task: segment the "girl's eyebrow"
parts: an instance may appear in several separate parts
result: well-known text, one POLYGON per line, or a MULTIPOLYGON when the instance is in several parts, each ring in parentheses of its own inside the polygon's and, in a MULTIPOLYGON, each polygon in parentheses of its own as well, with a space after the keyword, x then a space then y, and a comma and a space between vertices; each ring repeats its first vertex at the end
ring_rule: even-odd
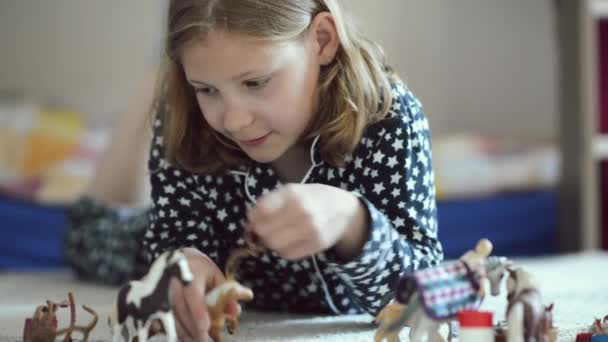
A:
MULTIPOLYGON (((254 71, 248 71, 244 72, 235 76, 231 77, 231 80, 236 80, 244 78, 252 74, 254 74, 254 71)), ((210 85, 204 82, 192 79, 188 79, 188 83, 189 81, 191 84, 207 86, 211 86, 210 85)))

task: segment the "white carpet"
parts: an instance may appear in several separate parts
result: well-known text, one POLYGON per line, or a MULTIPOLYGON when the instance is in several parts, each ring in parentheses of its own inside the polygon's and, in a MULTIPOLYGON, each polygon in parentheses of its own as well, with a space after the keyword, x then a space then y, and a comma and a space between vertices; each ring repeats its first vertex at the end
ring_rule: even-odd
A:
MULTIPOLYGON (((543 258, 519 259, 515 261, 536 275, 541 287, 546 304, 555 302, 554 317, 555 323, 560 329, 559 341, 574 341, 575 334, 589 325, 595 317, 602 317, 608 313, 608 253, 590 253, 543 258)), ((47 298, 59 300, 67 297, 67 292, 72 291, 79 307, 77 324, 82 325, 86 324, 90 317, 79 305, 85 304, 91 306, 100 314, 100 320, 91 336, 91 340, 109 340, 110 336, 106 321, 106 316, 117 289, 81 283, 74 280, 68 272, 53 272, 49 273, 0 273, 0 341, 20 341, 25 317, 31 316, 36 306, 44 302, 47 298)), ((225 341, 309 341, 319 342, 342 341, 372 341, 375 327, 371 324, 372 316, 319 317, 288 315, 275 315, 246 312, 241 319, 240 329, 235 337, 226 336, 225 341)), ((488 298, 481 309, 495 311, 495 319, 503 319, 506 301, 502 295, 498 298, 488 298)), ((60 315, 60 326, 64 326, 67 319, 67 315, 60 315)), ((407 341, 407 328, 402 332, 403 340, 407 341)))

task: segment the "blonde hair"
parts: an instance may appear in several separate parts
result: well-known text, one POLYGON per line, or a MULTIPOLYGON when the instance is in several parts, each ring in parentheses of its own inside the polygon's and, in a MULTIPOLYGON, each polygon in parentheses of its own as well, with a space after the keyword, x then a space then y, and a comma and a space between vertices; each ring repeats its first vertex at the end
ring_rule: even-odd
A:
POLYGON ((171 0, 168 12, 166 47, 167 60, 159 95, 164 101, 166 110, 160 112, 164 127, 165 157, 171 162, 189 171, 196 173, 216 172, 241 164, 247 157, 235 144, 212 129, 207 123, 199 109, 193 89, 187 83, 180 57, 183 48, 194 41, 201 40, 212 30, 217 30, 243 34, 255 39, 278 41, 295 39, 307 30, 314 17, 320 12, 329 12, 333 17, 340 43, 335 59, 331 64, 322 67, 319 79, 319 109, 299 141, 308 142, 319 134, 319 147, 321 158, 332 165, 338 166, 343 164, 345 155, 352 152, 358 145, 366 127, 370 124, 384 118, 390 108, 392 99, 391 82, 398 78, 385 63, 381 48, 361 35, 340 7, 336 0, 171 0))

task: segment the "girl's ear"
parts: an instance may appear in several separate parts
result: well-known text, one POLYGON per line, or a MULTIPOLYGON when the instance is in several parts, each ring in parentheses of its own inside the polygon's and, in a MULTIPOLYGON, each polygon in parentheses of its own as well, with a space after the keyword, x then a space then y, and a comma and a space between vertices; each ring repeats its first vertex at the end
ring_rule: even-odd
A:
POLYGON ((328 12, 320 12, 314 17, 310 27, 311 28, 310 32, 312 35, 315 52, 319 60, 319 64, 324 65, 328 65, 335 59, 340 43, 333 16, 328 12))

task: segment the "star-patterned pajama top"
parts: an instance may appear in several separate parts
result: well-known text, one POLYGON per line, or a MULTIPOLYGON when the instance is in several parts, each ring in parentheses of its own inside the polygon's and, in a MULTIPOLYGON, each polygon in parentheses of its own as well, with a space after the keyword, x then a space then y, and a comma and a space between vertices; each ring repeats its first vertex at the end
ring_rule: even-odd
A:
MULTIPOLYGON (((347 156, 345 167, 334 167, 320 160, 315 142, 311 148, 312 165, 303 183, 320 183, 341 188, 356 194, 367 209, 370 231, 369 237, 358 257, 343 264, 331 249, 297 261, 289 261, 272 252, 263 255, 244 259, 239 270, 239 280, 254 291, 255 299, 249 304, 251 308, 262 310, 345 314, 367 312, 374 316, 394 294, 394 287, 401 273, 437 265, 443 258, 442 248, 437 236, 438 231, 429 128, 419 101, 400 83, 393 87, 393 106, 385 119, 369 126, 356 150, 347 156)), ((150 261, 168 248, 195 247, 209 256, 223 270, 230 250, 245 246, 243 225, 248 207, 254 204, 256 198, 279 186, 281 182, 270 165, 252 161, 241 169, 213 175, 197 175, 178 168, 163 158, 162 119, 156 119, 150 162, 153 204, 151 223, 142 243, 150 261)), ((157 110, 167 110, 160 104, 157 110)))

